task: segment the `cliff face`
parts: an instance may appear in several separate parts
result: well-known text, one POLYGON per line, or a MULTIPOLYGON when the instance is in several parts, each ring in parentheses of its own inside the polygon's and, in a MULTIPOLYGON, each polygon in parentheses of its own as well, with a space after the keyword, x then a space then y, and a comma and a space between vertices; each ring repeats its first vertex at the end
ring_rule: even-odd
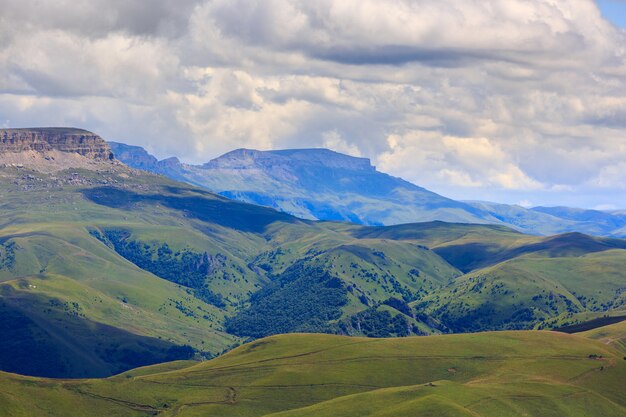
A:
POLYGON ((99 136, 86 130, 70 128, 30 128, 26 129, 0 129, 0 154, 5 153, 16 153, 28 151, 34 151, 43 153, 54 150, 62 152, 78 154, 90 159, 107 161, 108 160, 114 160, 114 156, 108 144, 99 136))

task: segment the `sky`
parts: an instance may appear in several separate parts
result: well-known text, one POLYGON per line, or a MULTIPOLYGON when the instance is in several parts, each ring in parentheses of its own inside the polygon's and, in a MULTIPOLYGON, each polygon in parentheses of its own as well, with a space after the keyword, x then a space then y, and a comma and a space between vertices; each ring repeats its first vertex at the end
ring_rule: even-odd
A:
POLYGON ((559 0, 181 0, 0 0, 0 127, 71 126, 92 130, 107 139, 143 146, 158 157, 176 156, 188 163, 203 163, 235 148, 271 149, 325 147, 356 156, 368 157, 379 169, 447 196, 467 200, 486 200, 524 205, 564 205, 611 210, 626 207, 626 6, 625 1, 559 0))

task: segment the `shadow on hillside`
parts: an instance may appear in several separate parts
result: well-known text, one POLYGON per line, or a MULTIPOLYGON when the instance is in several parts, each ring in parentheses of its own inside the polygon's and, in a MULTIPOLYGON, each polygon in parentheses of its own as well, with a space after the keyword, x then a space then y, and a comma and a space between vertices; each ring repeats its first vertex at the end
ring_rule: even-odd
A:
MULTIPOLYGON (((83 195, 89 200, 97 204, 113 208, 125 210, 136 210, 139 204, 161 205, 182 212, 184 216, 245 232, 263 233, 268 225, 277 221, 292 223, 299 220, 294 217, 271 209, 233 201, 206 192, 206 197, 195 194, 184 193, 180 190, 176 190, 176 195, 156 194, 140 194, 129 190, 125 190, 113 187, 98 187, 82 190, 83 195)), ((172 191, 170 186, 167 190, 172 191)))
POLYGON ((189 347, 176 345, 159 339, 137 335, 124 330, 83 318, 79 306, 54 299, 23 293, 5 285, 0 289, 0 331, 2 338, 0 345, 0 370, 24 375, 61 378, 105 377, 138 367, 180 359, 189 359, 193 352, 189 347))
POLYGON ((511 249, 503 248, 499 244, 467 243, 459 245, 452 245, 434 249, 434 251, 448 262, 463 272, 466 273, 476 269, 512 259, 525 254, 534 253, 541 253, 551 258, 562 257, 574 257, 616 249, 626 249, 626 241, 607 238, 597 238, 579 233, 568 233, 559 235, 548 237, 539 242, 525 245, 511 249))

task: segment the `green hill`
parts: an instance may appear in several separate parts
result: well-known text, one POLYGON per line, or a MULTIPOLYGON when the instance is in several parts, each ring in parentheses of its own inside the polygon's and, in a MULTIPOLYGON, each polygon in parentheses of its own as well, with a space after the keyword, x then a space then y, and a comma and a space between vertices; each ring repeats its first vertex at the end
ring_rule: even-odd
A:
MULTIPOLYGON (((43 376, 81 377, 110 375, 141 365, 187 357, 191 346, 199 356, 211 357, 241 342, 241 338, 298 330, 334 331, 336 325, 329 322, 347 318, 391 297, 408 297, 437 288, 460 273, 432 252, 404 242, 359 241, 324 224, 301 220, 270 209, 236 202, 158 176, 134 171, 120 165, 98 170, 73 169, 49 175, 25 168, 11 166, 0 169, 1 211, 3 222, 0 232, 0 307, 9 337, 0 350, 0 367, 5 370, 43 376), (303 268, 321 270, 332 281, 338 296, 336 304, 327 306, 326 300, 313 297, 309 305, 322 312, 293 324, 293 311, 286 309, 284 327, 227 333, 224 327, 227 317, 258 311, 271 293, 289 305, 305 284, 304 277, 293 272, 303 268), (290 292, 276 284, 294 280, 290 292)), ((433 329, 408 316, 399 320, 414 322, 416 331, 429 332, 433 329)), ((369 314, 389 321, 390 311, 369 314)), ((253 319, 246 327, 259 327, 253 319)), ((401 313, 391 308, 394 317, 401 313)))
POLYGON ((622 319, 620 322, 606 326, 600 327, 580 333, 582 335, 588 338, 601 341, 606 345, 612 346, 620 350, 624 353, 626 353, 626 320, 622 319))
POLYGON ((298 334, 275 336, 247 344, 211 361, 197 364, 181 362, 134 370, 112 378, 97 380, 51 380, 0 374, 0 415, 22 416, 39 415, 42 411, 51 416, 134 416, 151 415, 174 416, 380 416, 403 415, 460 416, 623 416, 626 411, 626 400, 623 394, 626 366, 621 353, 603 342, 564 333, 524 331, 384 339, 353 338, 327 335, 298 334))
POLYGON ((152 174, 133 170, 119 163, 109 162, 89 169, 74 169, 45 174, 27 167, 9 166, 0 167, 0 304, 9 338, 0 351, 0 369, 33 375, 72 377, 107 376, 138 366, 174 359, 209 358, 253 338, 288 332, 318 332, 360 336, 382 337, 502 329, 551 328, 582 321, 623 309, 625 241, 571 234, 548 237, 529 236, 502 226, 455 224, 439 222, 380 227, 302 220, 269 208, 237 202, 152 174))

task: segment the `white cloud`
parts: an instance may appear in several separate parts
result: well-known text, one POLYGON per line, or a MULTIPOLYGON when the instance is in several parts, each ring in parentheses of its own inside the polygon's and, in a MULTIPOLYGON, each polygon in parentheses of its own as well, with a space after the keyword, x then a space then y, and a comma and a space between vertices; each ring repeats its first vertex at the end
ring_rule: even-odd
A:
POLYGON ((354 145, 349 143, 344 139, 342 137, 340 133, 335 130, 331 130, 333 131, 324 132, 322 136, 324 140, 323 145, 324 147, 346 154, 357 157, 361 157, 362 155, 358 147, 354 145))
MULTIPOLYGON (((622 174, 626 157, 626 35, 604 20, 593 0, 357 0, 308 2, 301 0, 187 0, 180 2, 127 0, 54 2, 0 0, 0 115, 12 125, 76 125, 95 130, 109 138, 144 145, 160 156, 176 155, 191 162, 201 162, 236 147, 274 148, 327 146, 343 152, 370 157, 382 169, 442 193, 467 198, 494 193, 515 203, 523 191, 541 204, 562 202, 567 194, 589 206, 596 205, 597 193, 623 189, 622 174)), ((626 207, 626 196, 614 192, 615 204, 626 207)))
POLYGON ((420 182, 430 181, 464 187, 498 187, 506 189, 522 189, 526 190, 542 188, 541 184, 529 177, 517 166, 510 160, 510 156, 502 150, 500 146, 485 138, 458 137, 448 136, 439 137, 421 132, 415 132, 404 137, 392 136, 387 140, 392 150, 381 155, 378 162, 381 168, 391 171, 404 169, 404 176, 411 179, 411 171, 415 171, 415 166, 419 167, 422 177, 420 182), (430 173, 424 178, 424 172, 430 173))

